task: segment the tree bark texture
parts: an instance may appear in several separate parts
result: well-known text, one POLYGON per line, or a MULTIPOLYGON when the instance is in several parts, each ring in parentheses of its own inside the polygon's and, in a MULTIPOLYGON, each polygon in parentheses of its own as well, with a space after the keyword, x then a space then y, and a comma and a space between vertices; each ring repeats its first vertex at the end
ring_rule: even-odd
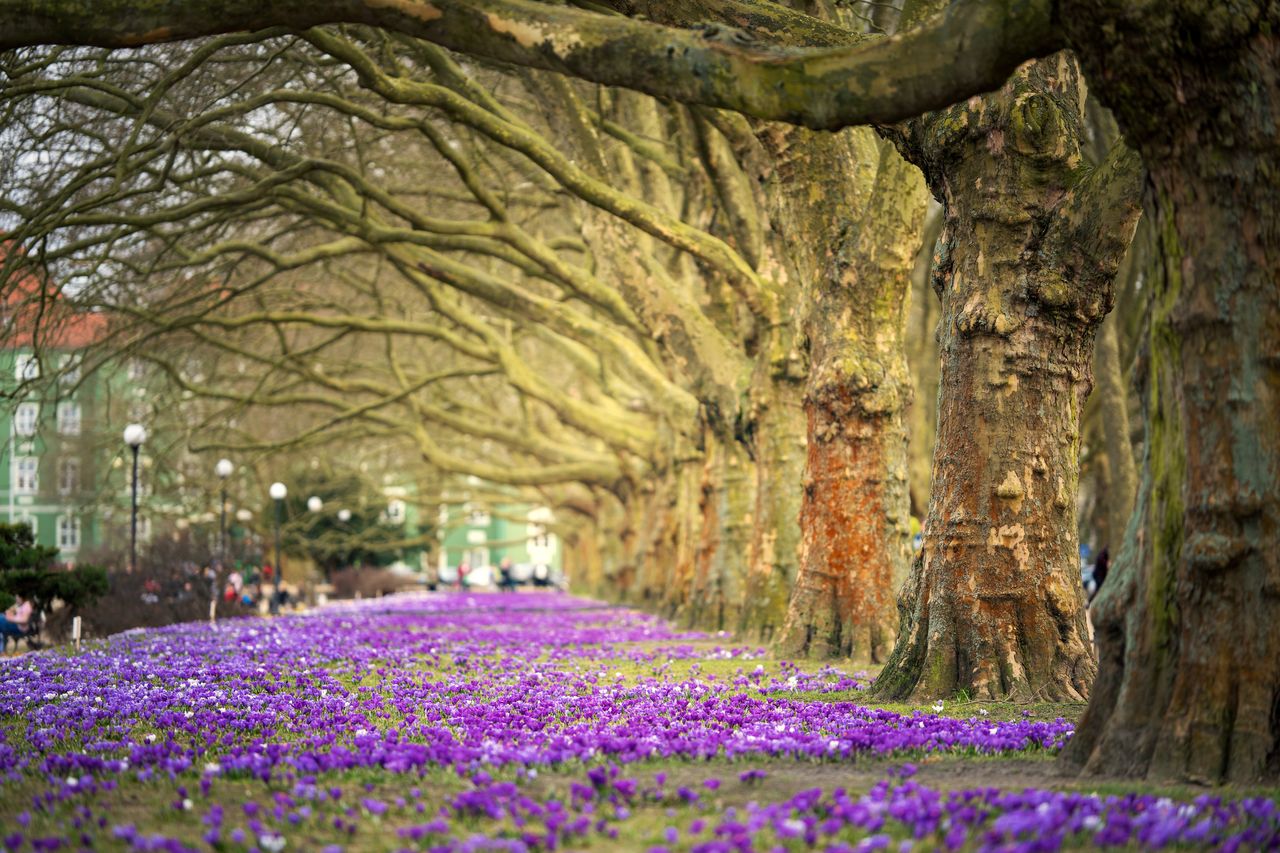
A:
MULTIPOLYGON (((742 614, 742 630, 746 635, 768 642, 781 630, 797 570, 799 539, 798 519, 805 449, 805 435, 802 407, 803 385, 799 382, 774 375, 756 382, 753 392, 748 423, 752 433, 750 444, 755 462, 754 506, 750 558, 742 614)), ((762 364, 756 369, 773 373, 769 365, 762 364)))
POLYGON ((937 406, 940 372, 937 332, 940 310, 939 301, 931 286, 934 254, 942 224, 941 206, 934 205, 925 222, 922 246, 912 273, 911 303, 908 315, 908 361, 913 370, 913 396, 908 412, 908 426, 909 484, 912 515, 920 520, 926 516, 931 485, 932 459, 936 440, 937 406))
POLYGON ((1112 23, 1107 38, 1086 43, 1083 32, 1072 32, 1091 80, 1151 169, 1144 205, 1157 234, 1158 268, 1151 281, 1151 320, 1142 364, 1147 442, 1135 517, 1094 610, 1101 661, 1094 697, 1065 756, 1086 771, 1210 782, 1280 779, 1280 428, 1280 126, 1280 4, 1268 2, 1231 7, 1182 0, 1141 15, 1124 4, 1098 1, 1078 4, 1080 14, 1112 23))
MULTIPOLYGON (((802 443, 783 420, 802 370, 790 364, 789 336, 773 329, 767 334, 750 395, 752 404, 742 432, 758 466, 756 526, 742 628, 766 639, 785 626, 784 647, 794 654, 851 655, 862 661, 883 661, 898 623, 892 597, 908 570, 910 526, 907 499, 905 408, 912 396, 903 354, 905 293, 926 196, 918 173, 863 129, 832 135, 764 122, 752 126, 738 116, 706 110, 693 112, 701 158, 714 181, 733 242, 764 275, 793 284, 808 339, 809 381, 803 397, 809 432, 802 443), (807 446, 798 569, 794 549, 797 450, 807 446)), ((739 6, 658 3, 619 10, 687 28, 715 19, 788 44, 852 45, 863 39, 854 32, 777 7, 751 7, 770 19, 745 14, 739 6)), ((722 516, 717 523, 732 537, 734 522, 722 516)), ((736 505, 708 500, 708 510, 736 505)))
POLYGON ((1137 491, 1138 476, 1133 451, 1128 408, 1129 400, 1120 360, 1117 324, 1114 317, 1110 317, 1102 324, 1097 337, 1095 357, 1101 427, 1107 460, 1107 490, 1104 498, 1109 542, 1103 542, 1103 546, 1118 545, 1127 525, 1137 491))
POLYGON ((721 442, 708 430, 707 455, 699 486, 697 518, 700 526, 685 607, 678 615, 681 622, 692 627, 710 630, 732 629, 737 627, 741 618, 745 592, 744 588, 750 552, 754 502, 755 470, 744 448, 736 441, 721 442))
POLYGON ((700 518, 700 496, 705 465, 689 460, 676 465, 673 472, 673 496, 670 540, 666 547, 651 556, 650 560, 661 576, 661 600, 660 611, 666 618, 677 618, 687 610, 691 603, 691 592, 696 569, 696 555, 700 545, 703 528, 700 518))
POLYGON ((807 439, 799 570, 779 644, 789 656, 848 657, 859 663, 881 663, 887 658, 898 628, 894 596, 906 574, 911 555, 905 411, 912 393, 905 355, 905 315, 910 279, 927 195, 918 169, 904 162, 892 145, 879 143, 866 131, 845 131, 844 136, 865 135, 863 140, 819 140, 820 145, 840 144, 847 163, 835 168, 818 157, 804 192, 808 199, 823 199, 819 204, 795 200, 810 212, 805 233, 815 235, 821 254, 805 327, 809 337, 811 366, 805 397, 807 439), (870 190, 847 186, 860 177, 855 157, 876 163, 870 190))
POLYGON ((898 644, 875 686, 880 698, 935 698, 963 692, 978 699, 1011 697, 1077 701, 1087 696, 1095 671, 1077 570, 1078 548, 1075 520, 1081 411, 1090 387, 1094 331, 1112 305, 1112 281, 1137 219, 1136 202, 1121 195, 1107 216, 1097 215, 1099 200, 1125 185, 1105 168, 1092 176, 1080 163, 1081 90, 1074 61, 1062 54, 1025 66, 1000 92, 910 124, 903 146, 918 159, 945 209, 944 244, 934 277, 942 299, 940 418, 923 547, 900 599, 902 622, 898 644))

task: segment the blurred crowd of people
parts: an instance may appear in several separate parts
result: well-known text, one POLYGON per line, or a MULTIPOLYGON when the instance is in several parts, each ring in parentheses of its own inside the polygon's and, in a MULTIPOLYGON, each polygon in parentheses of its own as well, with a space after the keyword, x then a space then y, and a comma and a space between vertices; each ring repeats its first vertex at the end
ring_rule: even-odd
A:
POLYGON ((176 603, 199 599, 215 599, 223 606, 233 611, 277 613, 294 605, 299 601, 297 590, 279 579, 273 566, 269 563, 258 565, 237 563, 224 571, 216 562, 203 566, 184 560, 171 568, 167 574, 149 577, 143 582, 141 600, 147 604, 157 604, 163 601, 176 603))

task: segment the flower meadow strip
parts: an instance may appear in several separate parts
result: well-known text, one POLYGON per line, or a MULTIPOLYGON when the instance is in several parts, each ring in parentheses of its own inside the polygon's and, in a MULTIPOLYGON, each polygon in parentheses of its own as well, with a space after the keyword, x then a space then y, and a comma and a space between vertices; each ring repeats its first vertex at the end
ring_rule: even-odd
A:
MULTIPOLYGON (((77 654, 45 653, 0 661, 0 846, 12 850, 110 844, 132 849, 284 849, 348 844, 360 849, 551 849, 616 843, 616 835, 655 833, 655 850, 825 849, 1007 849, 1056 849, 1064 843, 1243 845, 1256 850, 1276 843, 1277 814, 1270 800, 1173 804, 1151 798, 1108 799, 1052 792, 936 792, 903 776, 863 794, 811 791, 798 798, 718 810, 718 779, 683 788, 624 769, 635 762, 849 761, 860 756, 994 755, 1058 750, 1072 732, 1066 721, 957 719, 918 712, 907 716, 846 701, 803 701, 795 692, 856 694, 869 679, 829 667, 810 674, 791 664, 760 664, 764 649, 718 646, 645 615, 559 594, 401 595, 302 615, 128 632, 77 654), (126 791, 165 802, 172 817, 143 828, 120 803, 126 791), (653 829, 653 815, 671 812, 672 825, 653 829), (551 786, 550 777, 581 780, 551 786)), ((757 785, 766 771, 749 767, 727 785, 757 785)))

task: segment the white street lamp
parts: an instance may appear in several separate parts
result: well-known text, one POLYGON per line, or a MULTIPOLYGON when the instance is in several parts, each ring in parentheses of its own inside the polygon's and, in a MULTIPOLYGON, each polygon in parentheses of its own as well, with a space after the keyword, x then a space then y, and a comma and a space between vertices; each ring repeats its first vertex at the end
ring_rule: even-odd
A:
POLYGON ((283 583, 283 568, 280 541, 280 530, 283 512, 283 502, 289 492, 284 483, 276 481, 269 488, 269 496, 275 500, 275 519, 274 538, 277 579, 283 583))
POLYGON ((338 521, 345 523, 351 521, 352 514, 350 510, 343 508, 338 511, 337 515, 338 521))
POLYGON ((228 537, 227 522, 227 481, 234 471, 234 464, 228 459, 222 458, 215 465, 215 473, 221 482, 220 495, 220 535, 219 560, 221 564, 225 566, 227 555, 227 541, 228 537))
POLYGON ((138 474, 139 456, 140 448, 147 438, 147 432, 144 426, 140 424, 134 423, 127 425, 123 432, 123 441, 130 447, 132 454, 131 520, 130 553, 129 572, 137 571, 137 523, 139 478, 138 474))
POLYGON ((313 495, 314 496, 309 497, 307 503, 307 507, 310 512, 317 513, 321 511, 323 507, 323 502, 321 498, 313 495))
POLYGON ((132 448, 137 449, 146 441, 148 435, 145 427, 140 424, 134 423, 126 426, 123 433, 123 439, 126 444, 132 448))

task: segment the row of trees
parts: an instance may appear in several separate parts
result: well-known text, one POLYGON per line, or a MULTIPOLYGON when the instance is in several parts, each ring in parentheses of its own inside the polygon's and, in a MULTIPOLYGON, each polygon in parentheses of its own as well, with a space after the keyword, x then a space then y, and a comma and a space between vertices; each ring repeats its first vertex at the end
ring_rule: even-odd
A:
MULTIPOLYGON (((1112 0, 928 3, 800 11, 762 0, 592 3, 590 10, 521 0, 315 1, 305 11, 220 0, 183 4, 103 4, 90 15, 49 2, 1 2, 8 134, 31 154, 12 163, 3 200, 31 257, 64 268, 77 299, 128 318, 115 343, 161 362, 178 388, 232 408, 289 412, 242 449, 379 439, 408 448, 432 469, 523 486, 578 520, 577 547, 612 591, 702 624, 741 628, 778 641, 786 651, 888 661, 876 689, 884 696, 1092 696, 1070 752, 1087 769, 1250 780, 1280 771, 1276 537, 1280 449, 1275 431, 1280 305, 1275 121, 1277 3, 1171 2, 1156 9, 1112 0), (1100 660, 1090 652, 1075 565, 1079 454, 1097 330, 1116 300, 1116 279, 1143 208, 1150 236, 1121 282, 1143 280, 1148 312, 1139 362, 1146 448, 1135 513, 1097 612, 1100 660), (940 301, 937 430, 923 548, 910 567, 905 311, 930 192, 942 205, 930 276, 940 301), (122 52, 28 47, 42 44, 120 46, 212 35, 212 39, 122 52), (1086 96, 1086 81, 1126 136, 1123 145, 1086 96), (899 616, 892 594, 905 577, 899 616)), ((1115 329, 1103 326, 1100 378, 1108 396, 1112 532, 1126 515, 1127 451, 1115 329)))

